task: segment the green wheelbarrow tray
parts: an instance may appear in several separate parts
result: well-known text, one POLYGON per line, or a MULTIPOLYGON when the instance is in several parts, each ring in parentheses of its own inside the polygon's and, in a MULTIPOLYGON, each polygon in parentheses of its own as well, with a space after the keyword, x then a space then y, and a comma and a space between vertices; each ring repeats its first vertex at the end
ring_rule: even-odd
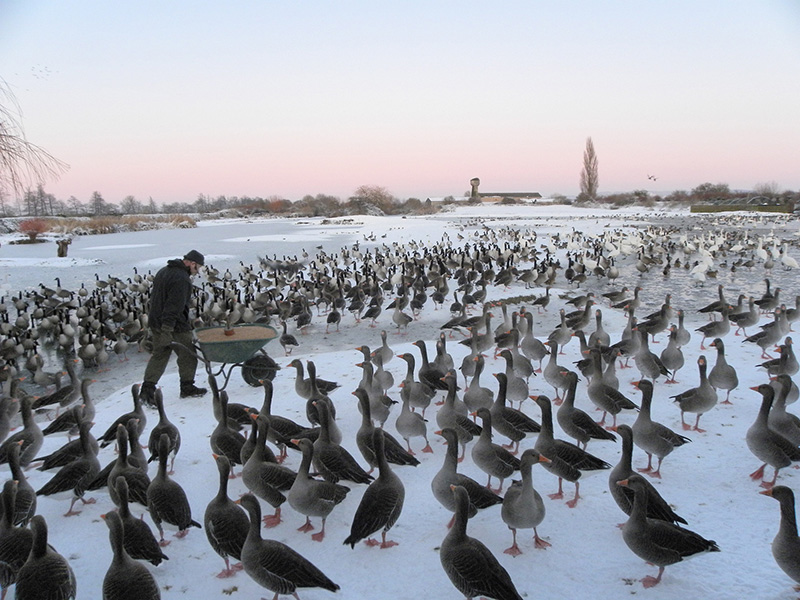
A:
POLYGON ((202 327, 195 330, 197 342, 206 360, 210 362, 229 363, 241 363, 252 357, 259 350, 271 340, 278 337, 278 333, 272 326, 261 324, 240 324, 230 328, 222 327, 202 327))
POLYGON ((235 367, 240 366, 242 371, 242 377, 249 386, 258 387, 264 379, 272 380, 280 366, 263 350, 263 346, 280 334, 271 326, 256 323, 236 325, 230 328, 224 327, 203 327, 195 329, 195 341, 194 348, 188 349, 174 342, 174 346, 183 348, 195 354, 204 364, 209 377, 223 376, 223 385, 217 389, 224 390, 235 367), (221 363, 216 369, 212 367, 212 363, 221 363))

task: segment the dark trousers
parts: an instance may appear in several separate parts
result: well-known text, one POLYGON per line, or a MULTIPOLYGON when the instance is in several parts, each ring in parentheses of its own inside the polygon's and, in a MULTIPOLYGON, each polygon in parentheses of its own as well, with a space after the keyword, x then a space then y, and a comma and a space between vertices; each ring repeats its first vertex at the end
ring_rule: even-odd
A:
MULTIPOLYGON (((176 342, 192 349, 193 336, 191 331, 181 332, 171 332, 158 329, 150 329, 153 341, 153 350, 145 370, 144 381, 156 384, 166 369, 172 351, 171 342, 176 342)), ((177 363, 180 382, 194 382, 198 360, 195 353, 177 349, 177 363)))

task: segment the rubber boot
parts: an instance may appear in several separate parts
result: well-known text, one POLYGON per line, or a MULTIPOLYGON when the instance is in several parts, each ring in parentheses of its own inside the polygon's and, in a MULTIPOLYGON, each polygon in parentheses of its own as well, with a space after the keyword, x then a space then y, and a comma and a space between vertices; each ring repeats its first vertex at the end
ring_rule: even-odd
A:
POLYGON ((206 388, 200 388, 194 385, 194 381, 181 381, 180 386, 180 398, 195 397, 199 397, 204 395, 208 392, 206 388))
POLYGON ((141 386, 139 398, 141 403, 146 406, 152 407, 156 407, 155 394, 156 388, 156 384, 145 380, 141 386))

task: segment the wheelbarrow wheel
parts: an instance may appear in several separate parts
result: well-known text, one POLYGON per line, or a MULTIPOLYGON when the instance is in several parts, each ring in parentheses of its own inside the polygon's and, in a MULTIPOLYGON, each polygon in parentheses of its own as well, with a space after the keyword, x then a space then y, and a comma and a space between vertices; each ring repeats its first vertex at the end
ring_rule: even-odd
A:
POLYGON ((261 387, 260 381, 266 379, 270 381, 274 379, 276 372, 280 368, 271 357, 265 354, 259 354, 245 361, 242 365, 242 379, 249 385, 253 387, 261 387))

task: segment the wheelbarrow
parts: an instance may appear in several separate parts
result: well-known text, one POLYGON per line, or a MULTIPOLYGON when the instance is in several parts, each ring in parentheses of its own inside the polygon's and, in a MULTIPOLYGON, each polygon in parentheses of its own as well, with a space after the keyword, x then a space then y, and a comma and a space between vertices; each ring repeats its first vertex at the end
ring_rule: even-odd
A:
MULTIPOLYGON (((240 366, 243 380, 250 386, 258 387, 264 379, 273 380, 276 372, 281 367, 262 349, 266 344, 280 334, 272 327, 264 324, 254 323, 235 325, 231 327, 203 327, 195 329, 196 342, 193 349, 186 349, 194 352, 198 359, 202 361, 209 376, 216 377, 222 375, 223 384, 219 389, 225 389, 235 368, 240 366), (215 368, 211 363, 222 363, 215 368)), ((184 348, 181 344, 172 343, 177 346, 184 348)))

